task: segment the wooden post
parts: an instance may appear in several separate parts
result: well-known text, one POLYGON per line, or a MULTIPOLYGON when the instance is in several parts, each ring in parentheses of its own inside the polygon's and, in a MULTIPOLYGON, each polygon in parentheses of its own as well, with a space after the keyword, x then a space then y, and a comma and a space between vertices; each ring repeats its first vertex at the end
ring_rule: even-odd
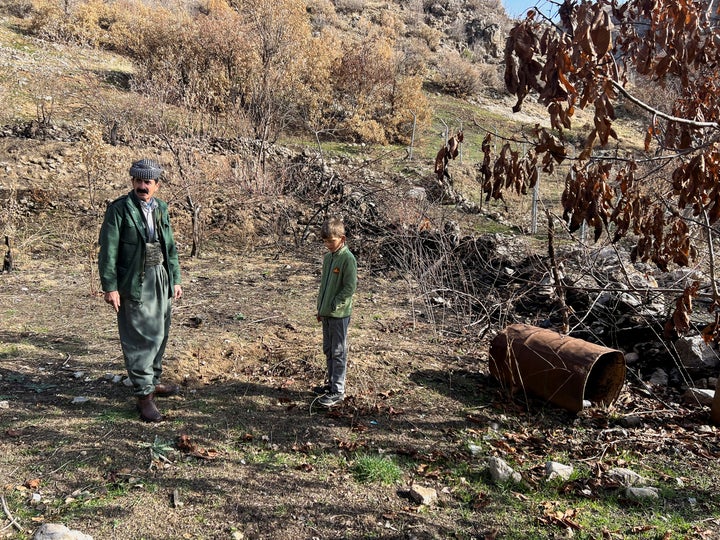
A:
MULTIPOLYGON (((533 235, 537 234, 538 226, 538 210, 539 200, 540 192, 539 194, 540 182, 540 174, 538 171, 538 177, 536 182, 533 188, 532 203, 531 224, 531 234, 533 235)), ((525 146, 523 143, 523 156, 525 153, 525 146)))
MULTIPOLYGON (((462 164, 463 162, 463 144, 461 141, 459 144, 459 163, 462 164)), ((463 127, 462 122, 461 120, 459 124, 460 125, 459 130, 461 132, 463 131, 463 127)))
POLYGON ((413 156, 413 152, 414 144, 416 129, 416 113, 412 112, 413 118, 412 132, 411 137, 411 141, 410 146, 408 152, 408 160, 412 160, 413 156))

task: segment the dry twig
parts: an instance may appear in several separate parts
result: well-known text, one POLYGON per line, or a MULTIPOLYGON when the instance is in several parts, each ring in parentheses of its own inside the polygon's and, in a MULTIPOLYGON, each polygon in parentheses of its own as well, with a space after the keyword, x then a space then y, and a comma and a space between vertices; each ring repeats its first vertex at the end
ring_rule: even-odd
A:
POLYGON ((10 522, 9 524, 1 529, 0 530, 3 530, 11 526, 15 526, 20 533, 25 532, 21 525, 17 522, 10 512, 5 499, 4 496, 0 495, 0 500, 2 504, 2 508, 10 522))

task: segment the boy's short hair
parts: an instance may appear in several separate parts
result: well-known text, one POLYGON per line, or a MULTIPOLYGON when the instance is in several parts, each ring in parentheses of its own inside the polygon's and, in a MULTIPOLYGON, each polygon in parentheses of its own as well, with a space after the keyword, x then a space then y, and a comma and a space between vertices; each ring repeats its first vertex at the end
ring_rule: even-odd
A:
POLYGON ((321 227, 321 231, 320 231, 322 239, 335 238, 339 238, 345 235, 345 228, 344 224, 341 219, 335 217, 333 218, 329 218, 324 221, 321 227))

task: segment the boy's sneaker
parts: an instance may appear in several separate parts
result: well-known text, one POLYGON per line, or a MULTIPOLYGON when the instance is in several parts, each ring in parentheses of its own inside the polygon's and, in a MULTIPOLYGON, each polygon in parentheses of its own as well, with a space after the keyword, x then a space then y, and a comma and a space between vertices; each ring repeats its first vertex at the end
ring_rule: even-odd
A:
POLYGON ((321 397, 318 402, 321 406, 326 407, 332 407, 340 403, 344 400, 344 393, 329 393, 321 397))
POLYGON ((329 394, 331 390, 329 384, 325 384, 325 385, 316 386, 312 388, 312 392, 317 395, 322 395, 329 394))

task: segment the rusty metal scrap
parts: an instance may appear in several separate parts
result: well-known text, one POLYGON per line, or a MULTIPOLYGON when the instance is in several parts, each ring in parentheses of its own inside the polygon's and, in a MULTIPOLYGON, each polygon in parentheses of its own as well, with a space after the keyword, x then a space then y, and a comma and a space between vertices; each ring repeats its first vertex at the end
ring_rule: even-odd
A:
POLYGON ((584 400, 596 404, 610 405, 618 396, 625 380, 626 366, 622 352, 548 330, 524 324, 515 324, 509 326, 494 338, 490 347, 490 373, 512 392, 520 390, 573 412, 582 410, 584 400))

